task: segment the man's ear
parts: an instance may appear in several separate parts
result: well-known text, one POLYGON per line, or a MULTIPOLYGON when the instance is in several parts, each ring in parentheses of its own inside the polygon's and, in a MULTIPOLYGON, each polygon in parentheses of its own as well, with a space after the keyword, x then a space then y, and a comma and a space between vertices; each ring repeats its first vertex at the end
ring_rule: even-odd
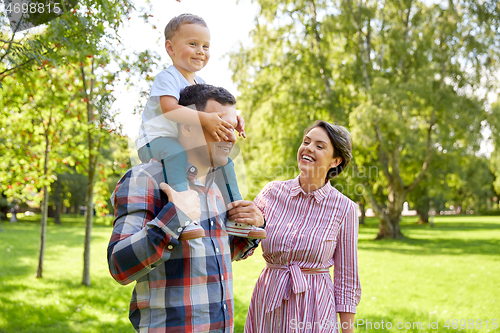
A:
POLYGON ((193 136, 193 132, 194 128, 192 125, 183 124, 179 124, 179 128, 183 136, 187 137, 191 137, 193 136))
POLYGON ((171 40, 166 40, 165 44, 165 48, 170 57, 171 57, 175 54, 174 53, 172 42, 171 40))

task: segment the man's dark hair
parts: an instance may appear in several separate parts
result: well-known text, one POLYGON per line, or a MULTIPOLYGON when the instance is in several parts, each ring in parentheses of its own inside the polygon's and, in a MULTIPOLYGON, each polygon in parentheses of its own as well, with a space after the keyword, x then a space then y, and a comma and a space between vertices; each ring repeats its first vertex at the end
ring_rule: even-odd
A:
POLYGON ((207 104, 208 100, 214 100, 219 103, 223 105, 232 105, 236 104, 235 98, 230 92, 225 89, 221 87, 216 87, 211 85, 205 84, 197 84, 185 87, 180 93, 179 105, 188 106, 195 105, 197 111, 204 111, 207 104))

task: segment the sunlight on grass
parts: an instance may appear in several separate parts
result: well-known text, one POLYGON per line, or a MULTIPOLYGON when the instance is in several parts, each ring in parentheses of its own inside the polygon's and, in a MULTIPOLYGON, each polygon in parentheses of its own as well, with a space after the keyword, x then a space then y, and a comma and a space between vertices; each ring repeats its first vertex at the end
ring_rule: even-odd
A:
MULTIPOLYGON (((416 225, 416 218, 404 218, 401 229, 407 238, 400 241, 373 241, 377 228, 377 220, 369 219, 360 227, 359 248, 359 264, 363 293, 356 318, 369 322, 413 323, 422 322, 422 328, 403 329, 398 332, 436 332, 428 328, 429 322, 439 321, 439 331, 457 331, 443 327, 447 319, 480 319, 484 322, 499 318, 500 298, 495 291, 500 290, 500 217, 447 216, 435 218, 435 227, 416 225)), ((18 223, 1 223, 4 232, 0 232, 0 333, 57 332, 134 332, 128 318, 128 305, 133 285, 121 286, 109 276, 106 259, 107 243, 111 232, 110 219, 99 219, 94 227, 91 260, 91 287, 81 286, 84 226, 82 216, 64 217, 61 227, 49 222, 47 236, 43 279, 36 279, 40 227, 36 216, 23 219, 18 223)), ((259 247, 249 259, 234 264, 235 332, 242 332, 248 306, 256 280, 265 264, 259 247)), ((488 332, 485 326, 481 329, 463 329, 459 332, 488 332)), ((358 328, 357 332, 374 331, 365 325, 358 328)), ((389 332, 393 330, 376 329, 377 332, 389 332)))

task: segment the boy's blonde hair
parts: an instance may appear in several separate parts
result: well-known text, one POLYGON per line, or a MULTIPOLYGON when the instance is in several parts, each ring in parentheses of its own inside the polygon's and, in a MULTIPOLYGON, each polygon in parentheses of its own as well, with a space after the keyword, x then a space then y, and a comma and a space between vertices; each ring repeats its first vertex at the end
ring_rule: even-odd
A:
POLYGON ((206 22, 200 17, 193 14, 189 14, 185 13, 187 14, 182 14, 170 20, 166 27, 164 32, 166 40, 171 40, 176 31, 180 28, 181 25, 186 24, 199 24, 208 28, 206 22))

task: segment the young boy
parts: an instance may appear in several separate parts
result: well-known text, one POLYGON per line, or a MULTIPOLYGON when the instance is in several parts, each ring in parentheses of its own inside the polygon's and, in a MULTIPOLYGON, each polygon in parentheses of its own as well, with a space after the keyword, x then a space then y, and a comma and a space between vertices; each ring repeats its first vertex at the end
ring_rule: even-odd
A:
MULTIPOLYGON (((152 158, 161 162, 164 166, 165 181, 176 191, 184 191, 188 190, 187 181, 187 157, 185 151, 177 141, 177 123, 193 125, 200 125, 218 140, 225 139, 235 130, 229 123, 221 119, 220 114, 201 112, 178 105, 181 90, 187 86, 206 82, 195 74, 206 65, 209 59, 210 33, 205 21, 201 18, 192 14, 183 14, 172 19, 165 28, 165 45, 167 52, 172 60, 173 65, 158 74, 151 89, 150 95, 142 115, 142 122, 136 142, 139 157, 142 162, 147 163, 152 158)), ((242 199, 237 184, 233 163, 230 159, 228 164, 222 168, 224 179, 217 180, 217 184, 224 196, 226 205, 230 202, 242 199)), ((254 226, 228 221, 226 227, 228 234, 249 238, 265 238, 265 231, 254 226)), ((179 240, 184 240, 203 237, 205 233, 196 221, 184 229, 179 240)), ((238 116, 238 125, 236 129, 244 137, 244 122, 242 117, 238 116)))

